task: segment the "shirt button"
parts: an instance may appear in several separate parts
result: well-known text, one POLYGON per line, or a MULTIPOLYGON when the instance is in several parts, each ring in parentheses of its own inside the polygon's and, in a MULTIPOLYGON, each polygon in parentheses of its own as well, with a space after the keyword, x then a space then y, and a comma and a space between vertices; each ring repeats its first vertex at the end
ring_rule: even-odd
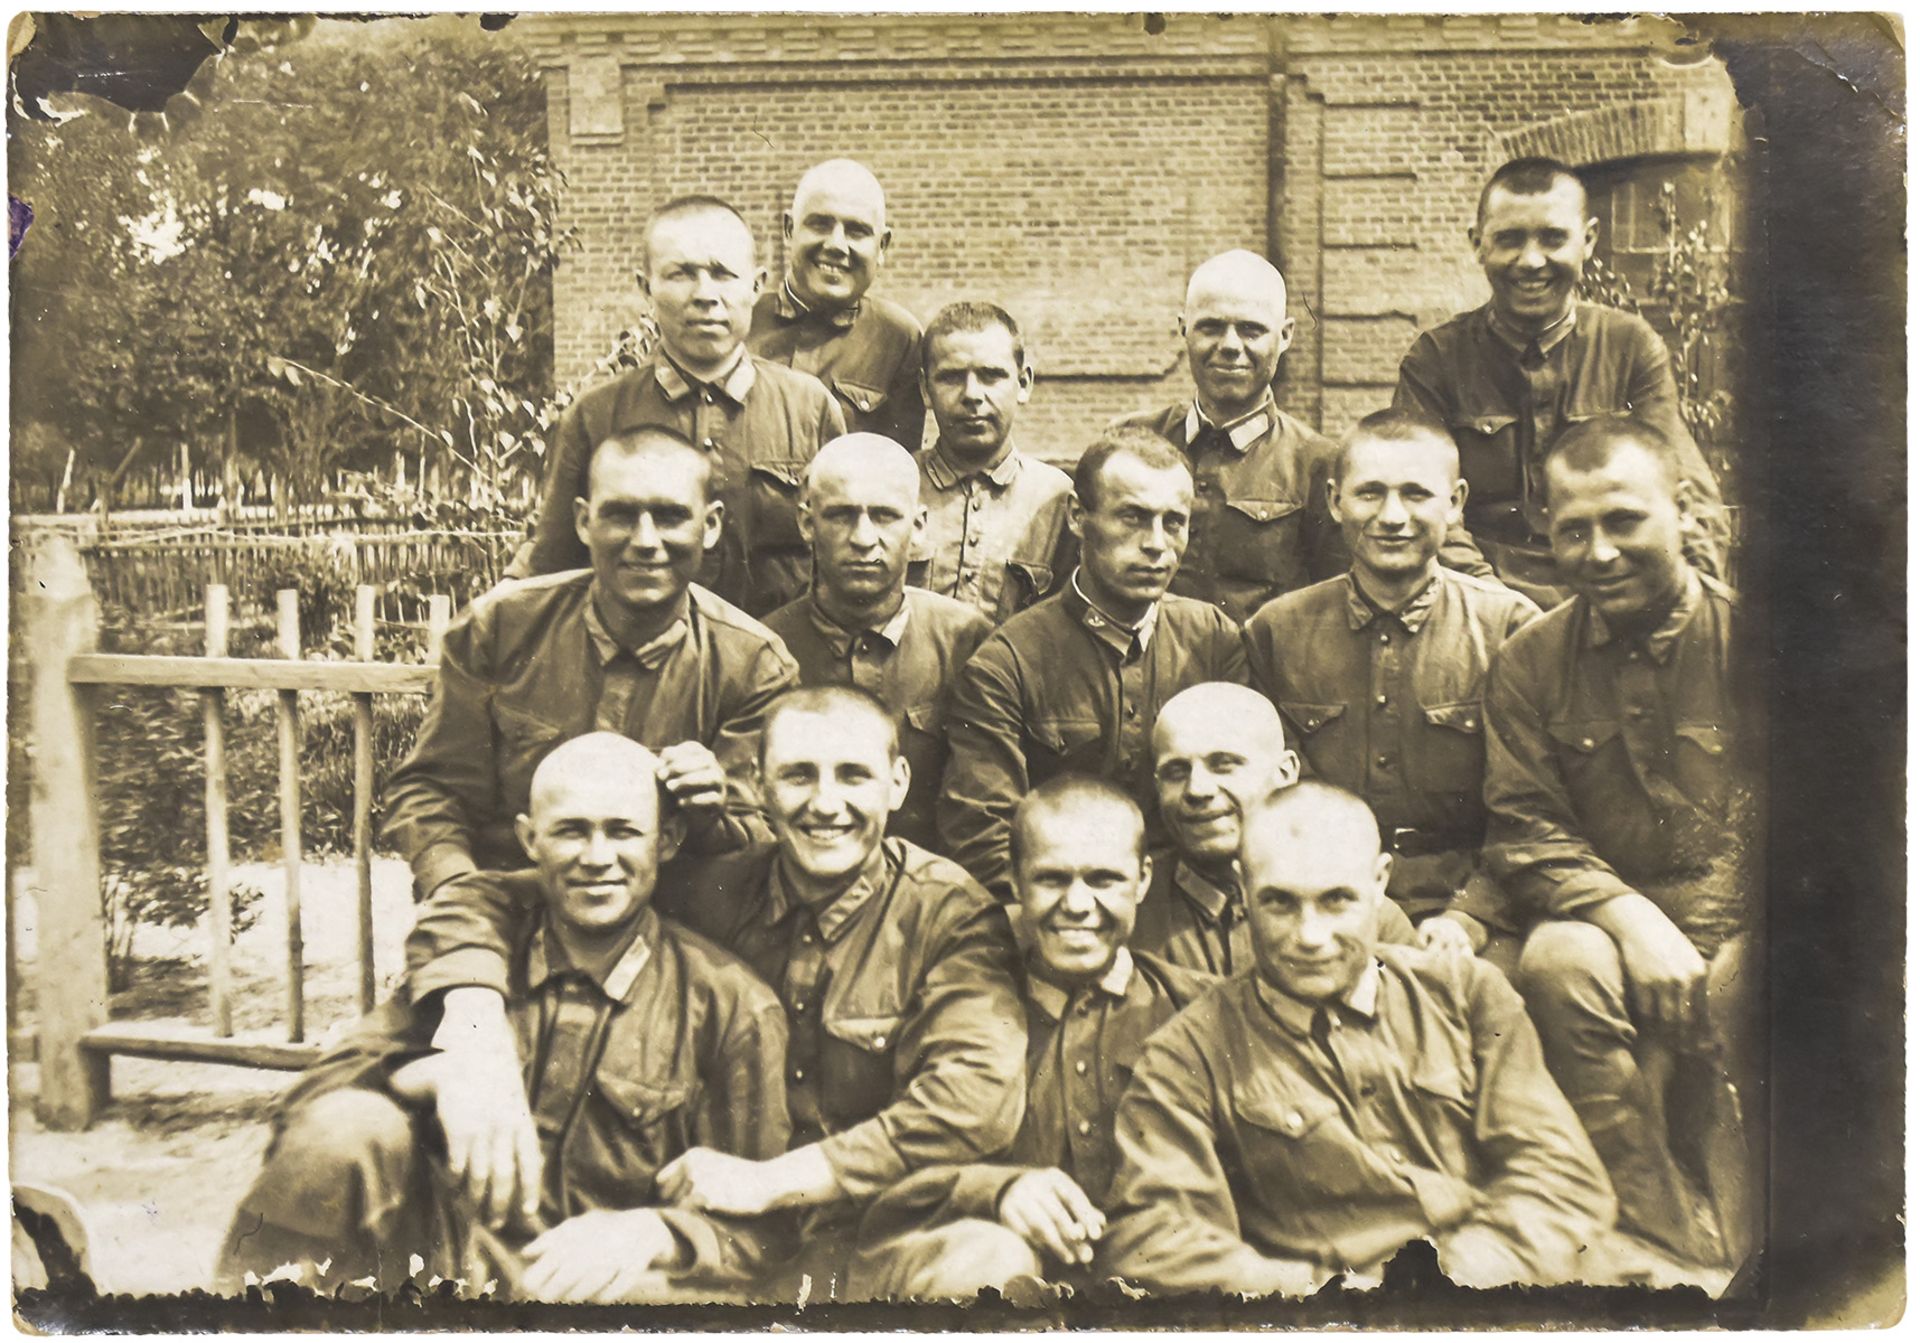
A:
POLYGON ((1085 1120, 1081 1120, 1077 1126, 1077 1130, 1082 1136, 1089 1135, 1092 1131, 1092 1122, 1085 1120))
POLYGON ((711 404, 713 400, 711 391, 703 391, 701 395, 702 402, 706 404, 711 404))
POLYGON ((1376 704, 1381 707, 1386 707, 1389 702, 1389 697, 1383 693, 1375 697, 1376 704))
POLYGON ((1390 1146, 1385 1149, 1386 1153, 1391 1160, 1398 1163, 1404 1163, 1407 1159, 1404 1151, 1396 1146, 1390 1146))
POLYGON ((807 1009, 807 1002, 803 999, 797 999, 793 1001, 792 1010, 797 1014, 804 1014, 807 1009))
POLYGON ((1391 642, 1391 636, 1387 631, 1382 631, 1379 636, 1379 642, 1384 645, 1391 642))
POLYGON ((1627 716, 1631 719, 1636 721, 1644 719, 1647 715, 1647 711, 1643 707, 1636 706, 1628 709, 1627 716))
POLYGON ((1299 1111, 1289 1112, 1286 1118, 1286 1126, 1289 1131, 1298 1134, 1304 1127, 1304 1118, 1299 1111))
POLYGON ((1391 764, 1391 757, 1385 754, 1381 754, 1376 757, 1376 765, 1381 768, 1388 768, 1391 764))
POLYGON ((715 445, 715 441, 712 437, 707 437, 702 439, 702 446, 706 448, 713 448, 715 445))
POLYGON ((873 1046, 877 1049, 884 1049, 887 1045, 887 1037, 883 1034, 876 1034, 873 1038, 873 1046))
POLYGON ((1581 744, 1583 749, 1590 750, 1594 748, 1595 744, 1595 740, 1591 737, 1582 737, 1581 744))
POLYGON ((791 1071, 792 1080, 797 1083, 805 1080, 806 1074, 805 1069, 797 1067, 791 1071))

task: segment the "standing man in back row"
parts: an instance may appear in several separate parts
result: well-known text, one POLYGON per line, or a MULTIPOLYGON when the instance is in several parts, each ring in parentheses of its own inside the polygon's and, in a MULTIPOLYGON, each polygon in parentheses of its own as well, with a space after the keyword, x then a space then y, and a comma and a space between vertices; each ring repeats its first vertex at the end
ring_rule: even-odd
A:
POLYGON ((1393 408, 1432 416, 1449 427, 1471 492, 1464 517, 1479 554, 1452 535, 1443 560, 1448 566, 1499 579, 1549 609, 1572 594, 1552 566, 1542 462, 1550 445, 1569 425, 1604 415, 1629 414, 1652 425, 1671 444, 1698 506, 1687 536, 1689 559, 1712 576, 1723 574, 1725 537, 1719 488, 1679 415, 1678 395, 1666 346, 1650 326, 1636 315, 1576 299, 1583 268, 1595 249, 1598 220, 1589 216, 1585 188, 1569 166, 1546 158, 1521 158, 1501 166, 1483 189, 1470 239, 1490 286, 1490 302, 1422 333, 1402 361, 1393 408))
POLYGON ((925 416, 920 394, 920 323, 907 309, 868 292, 885 259, 891 240, 884 192, 870 170, 853 160, 834 158, 805 172, 781 224, 787 250, 787 272, 778 288, 761 296, 754 309, 748 345, 757 357, 815 375, 835 394, 850 430, 883 434, 915 452, 921 445, 925 416))

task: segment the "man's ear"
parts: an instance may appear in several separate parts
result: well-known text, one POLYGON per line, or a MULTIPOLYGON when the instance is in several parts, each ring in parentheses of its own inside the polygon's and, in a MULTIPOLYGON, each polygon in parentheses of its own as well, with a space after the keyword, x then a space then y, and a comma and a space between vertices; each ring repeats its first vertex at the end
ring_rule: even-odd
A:
POLYGON ((904 804, 911 786, 911 768, 904 754, 896 754, 892 762, 889 783, 889 813, 895 812, 904 804))
POLYGON ((1599 221, 1597 217, 1591 217, 1586 222, 1583 234, 1583 248, 1582 257, 1583 263, 1592 259, 1597 248, 1598 228, 1599 221))
POLYGON ((1069 531, 1077 542, 1082 539, 1086 509, 1076 492, 1069 491, 1067 495, 1067 525, 1069 531))
POLYGON ((795 226, 795 220, 791 210, 784 210, 781 215, 781 224, 783 241, 790 243, 793 237, 795 226))
POLYGON ((1139 884, 1142 895, 1151 886, 1154 869, 1154 861, 1151 853, 1143 853, 1140 859, 1141 874, 1139 884))
POLYGON ((1464 506, 1469 494, 1469 486, 1466 478, 1459 478, 1455 482, 1450 493, 1448 519, 1449 526, 1457 526, 1464 520, 1464 506))
POLYGON ((1325 484, 1330 515, 1337 524, 1342 520, 1340 504, 1340 482, 1335 478, 1330 477, 1325 484))
POLYGON ((1387 899, 1386 892, 1391 871, 1394 857, 1391 853, 1383 851, 1379 856, 1375 868, 1374 875, 1379 898, 1387 899))
POLYGON ((1283 353, 1290 348, 1297 330, 1297 319, 1291 316, 1287 316, 1281 321, 1277 330, 1278 338, 1278 344, 1276 353, 1283 353))
POLYGON ((518 814, 514 821, 514 833, 521 847, 530 859, 534 858, 534 845, 537 832, 528 814, 518 814))
POLYGON ((809 501, 803 493, 796 505, 795 513, 797 526, 803 540, 810 549, 814 541, 815 525, 809 501))
MULTIPOLYGON (((676 809, 667 813, 661 821, 657 852, 659 864, 664 864, 672 860, 679 852, 687 837, 687 821, 684 813, 676 809)), ((661 806, 665 808, 666 796, 663 789, 660 796, 661 806)))
POLYGON ((756 298, 764 291, 769 277, 767 268, 760 266, 755 269, 752 279, 752 295, 756 298))
POLYGON ((591 512, 588 500, 576 497, 573 502, 576 535, 583 546, 589 546, 589 527, 591 512))
POLYGON ((715 500, 708 503, 703 521, 702 536, 702 552, 713 550, 719 543, 724 529, 725 513, 725 501, 715 500))
POLYGON ((1031 364, 1026 364, 1020 369, 1017 380, 1018 384, 1016 404, 1026 404, 1029 399, 1035 384, 1036 374, 1031 364))
POLYGON ((876 263, 884 262, 888 255, 893 234, 889 227, 881 231, 875 259, 876 263))
POLYGON ((1284 752, 1275 771, 1271 787, 1288 787, 1299 781, 1301 769, 1301 762, 1298 753, 1290 748, 1284 752))
POLYGON ((1476 224, 1469 227, 1467 232, 1471 249, 1477 257, 1481 246, 1481 230, 1476 224))
POLYGON ((924 538, 930 523, 930 512, 927 506, 919 503, 915 508, 913 517, 911 534, 914 541, 919 541, 924 538))
POLYGON ((651 290, 649 278, 644 264, 635 268, 634 275, 637 286, 642 294, 651 299, 651 290))

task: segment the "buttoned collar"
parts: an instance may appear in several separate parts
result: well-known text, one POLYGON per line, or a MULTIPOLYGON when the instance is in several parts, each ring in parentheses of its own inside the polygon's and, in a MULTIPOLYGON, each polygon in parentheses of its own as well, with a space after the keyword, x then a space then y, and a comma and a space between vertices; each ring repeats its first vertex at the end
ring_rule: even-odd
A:
MULTIPOLYGON (((1670 660, 1673 648, 1700 604, 1704 589, 1696 572, 1689 565, 1685 571, 1685 580, 1679 597, 1660 625, 1637 641, 1655 662, 1664 665, 1670 660)), ((1591 647, 1600 648, 1609 645, 1618 637, 1608 624, 1598 607, 1588 603, 1588 636, 1591 647)))
POLYGON ((585 621, 589 636, 603 667, 624 654, 632 657, 644 669, 650 671, 658 670, 672 652, 684 643, 689 634, 691 602, 684 592, 680 600, 679 615, 667 629, 638 648, 627 650, 610 633, 599 615, 596 602, 591 597, 586 606, 585 621))
POLYGON ((775 315, 784 321, 794 321, 806 317, 813 317, 834 327, 843 330, 851 328, 857 320, 862 305, 858 299, 846 307, 828 310, 814 308, 801 301, 793 290, 790 273, 784 280, 775 295, 774 308, 775 315))
POLYGON ((1124 660, 1144 654, 1156 627, 1160 604, 1157 600, 1137 623, 1127 624, 1096 605, 1086 594, 1079 581, 1080 570, 1076 567, 1070 582, 1070 603, 1081 623, 1100 642, 1114 651, 1124 660))
POLYGON ((1175 867, 1172 880, 1175 886, 1213 923, 1217 924, 1242 901, 1237 881, 1231 886, 1221 884, 1182 859, 1175 867))
MULTIPOLYGON (((1030 970, 1025 977, 1029 997, 1051 1020, 1062 1020, 1075 994, 1030 970)), ((1135 970, 1134 962, 1129 950, 1124 945, 1117 950, 1114 961, 1100 979, 1080 992, 1097 992, 1116 1000, 1124 1000, 1135 970)))
POLYGON ((596 985, 614 1003, 624 1003, 641 973, 650 961, 660 932, 658 917, 648 905, 642 909, 636 921, 631 940, 602 976, 573 964, 557 938, 549 939, 550 924, 544 917, 529 946, 527 976, 529 991, 538 990, 548 979, 565 974, 578 974, 596 985))
POLYGON ((1376 605, 1366 593, 1353 571, 1346 574, 1347 594, 1347 612, 1350 629, 1357 631, 1364 629, 1377 619, 1396 619, 1409 634, 1417 635, 1429 618, 1438 598, 1442 578, 1438 573, 1398 611, 1388 612, 1376 605))
POLYGON ((1184 424, 1184 445, 1190 447, 1205 429, 1217 429, 1224 433, 1234 452, 1243 454, 1271 430, 1277 415, 1277 409, 1270 389, 1254 409, 1224 424, 1214 425, 1204 415, 1197 399, 1190 404, 1184 424))
POLYGON ((946 455, 938 439, 924 460, 929 481, 938 489, 946 492, 970 478, 983 478, 997 494, 1015 481, 1021 470, 1021 457, 1010 441, 1003 445, 1004 451, 999 460, 991 466, 962 468, 954 464, 946 455))
POLYGON ((696 385, 715 389, 736 405, 743 405, 756 380, 756 373, 752 359, 743 345, 736 353, 735 361, 718 378, 704 381, 694 378, 681 369, 664 351, 656 357, 654 364, 655 379, 669 402, 679 402, 692 393, 696 385))
POLYGON ((795 906, 804 906, 812 910, 821 938, 828 943, 835 942, 843 934, 856 914, 885 888, 893 866, 887 843, 882 841, 848 884, 835 893, 809 899, 799 894, 791 879, 784 854, 776 859, 769 878, 768 923, 779 923, 795 906))
MULTIPOLYGON (((1304 1037, 1310 1035, 1314 1019, 1324 1005, 1298 999, 1274 986, 1256 971, 1253 976, 1256 994, 1272 1015, 1293 1034, 1304 1037)), ((1381 972, 1378 959, 1371 959, 1351 990, 1333 1005, 1343 1012, 1370 1023, 1377 1015, 1381 972)))
POLYGON ((1536 343, 1544 356, 1574 332, 1578 302, 1570 302, 1565 313, 1546 328, 1536 333, 1524 330, 1513 324, 1490 302, 1486 309, 1488 325, 1493 334, 1516 355, 1523 355, 1536 343))
POLYGON ((809 617, 815 628, 826 641, 835 659, 843 659, 848 656, 856 640, 864 634, 885 642, 889 651, 897 650, 903 640, 910 620, 911 602, 903 591, 899 608, 890 616, 881 621, 852 628, 842 625, 832 618, 819 603, 816 592, 810 592, 807 607, 809 617))

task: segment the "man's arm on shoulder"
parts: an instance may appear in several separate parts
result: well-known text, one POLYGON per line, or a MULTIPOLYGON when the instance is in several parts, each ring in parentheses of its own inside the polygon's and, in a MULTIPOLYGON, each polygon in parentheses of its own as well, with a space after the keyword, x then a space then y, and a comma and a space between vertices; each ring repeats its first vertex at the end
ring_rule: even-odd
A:
POLYGON ((472 850, 474 835, 495 797, 497 766, 490 709, 490 623, 486 604, 471 608, 447 631, 435 689, 409 754, 389 779, 384 800, 388 812, 383 834, 409 861, 421 896, 429 895, 448 881, 478 869, 472 850))
POLYGON ((1011 898, 1010 840, 1013 811, 1028 789, 1025 716, 1013 649, 1003 636, 990 637, 961 671, 954 692, 948 728, 949 757, 936 810, 941 839, 954 860, 999 899, 1011 898))

